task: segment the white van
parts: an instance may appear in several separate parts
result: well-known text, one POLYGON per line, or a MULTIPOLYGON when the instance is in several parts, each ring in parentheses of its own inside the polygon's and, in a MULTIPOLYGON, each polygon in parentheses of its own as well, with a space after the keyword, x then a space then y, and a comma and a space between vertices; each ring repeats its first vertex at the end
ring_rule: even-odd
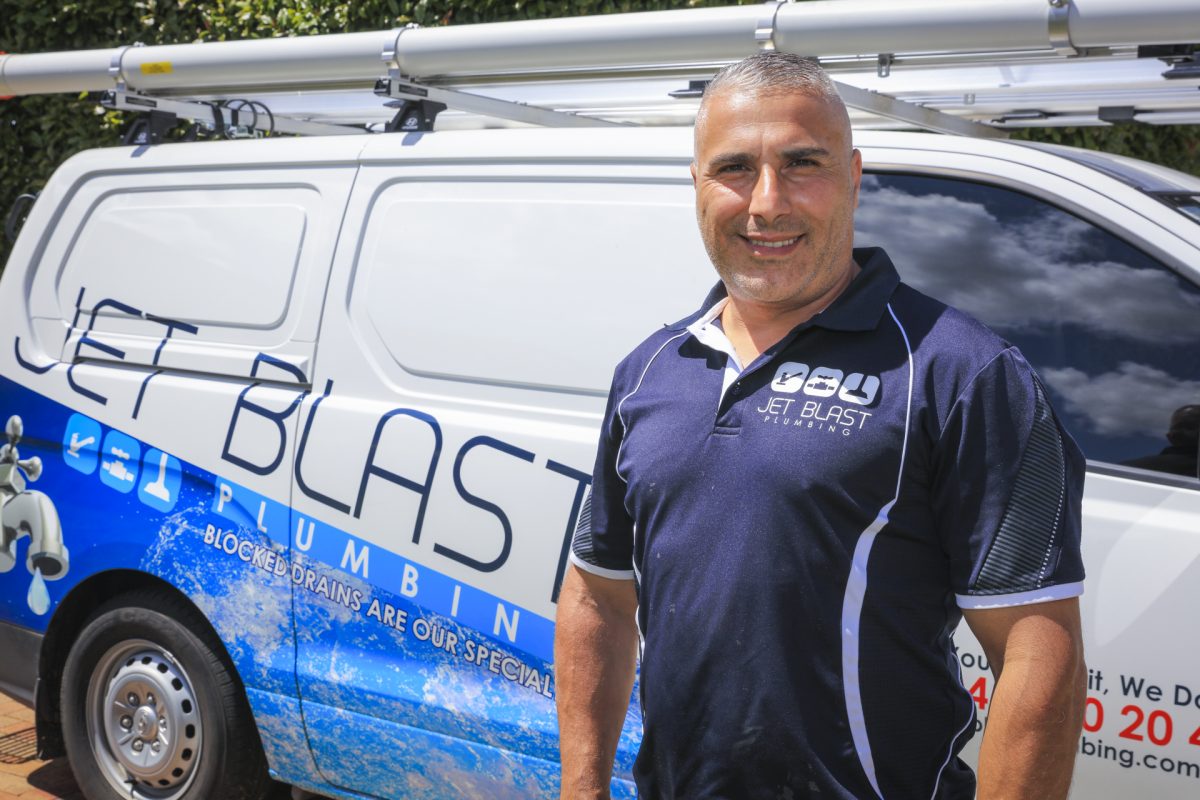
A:
MULTIPOLYGON (((557 796, 557 740, 551 643, 557 593, 589 475, 611 367, 652 329, 695 310, 715 279, 694 224, 690 129, 461 131, 116 148, 82 153, 61 166, 31 210, 0 282, 0 409, 10 444, 0 455, 0 688, 36 705, 41 756, 67 755, 87 797, 173 800, 264 796, 271 778, 336 798, 536 798, 557 796)), ((1084 507, 1084 622, 1091 683, 1073 796, 1191 798, 1200 790, 1200 649, 1192 616, 1200 601, 1200 488, 1195 459, 1200 390, 1200 180, 1139 162, 1057 148, 909 133, 859 132, 866 172, 857 222, 860 242, 886 246, 905 281, 979 317, 1023 349, 1089 460, 1084 507)), ((964 627, 957 639, 965 684, 985 725, 992 682, 983 653, 964 627)), ((629 773, 641 730, 632 706, 622 736, 613 796, 633 797, 629 773)))

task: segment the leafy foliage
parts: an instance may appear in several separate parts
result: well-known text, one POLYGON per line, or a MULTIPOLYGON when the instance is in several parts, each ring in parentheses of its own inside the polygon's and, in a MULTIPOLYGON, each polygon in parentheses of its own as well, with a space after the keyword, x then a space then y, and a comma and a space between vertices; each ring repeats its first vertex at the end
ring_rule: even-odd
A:
MULTIPOLYGON (((25 0, 0 0, 0 51, 24 53, 105 48, 133 42, 159 44, 364 31, 398 27, 412 22, 427 26, 705 6, 728 5, 732 0, 419 0, 109 0, 80 0, 63 3, 36 3, 25 0)), ((0 213, 5 213, 18 194, 40 190, 56 166, 70 155, 84 149, 115 144, 126 121, 117 113, 107 113, 86 96, 42 96, 0 100, 0 213)), ((1154 128, 1133 125, 1108 128, 1034 129, 1018 137, 1102 149, 1155 161, 1200 175, 1200 130, 1183 127, 1154 128)), ((0 265, 6 260, 10 243, 0 238, 0 265)))
POLYGON ((1119 124, 1110 126, 1093 127, 1031 128, 1014 132, 1013 139, 1052 143, 1098 150, 1129 156, 1157 163, 1195 175, 1200 175, 1200 129, 1195 126, 1154 126, 1135 124, 1119 124))

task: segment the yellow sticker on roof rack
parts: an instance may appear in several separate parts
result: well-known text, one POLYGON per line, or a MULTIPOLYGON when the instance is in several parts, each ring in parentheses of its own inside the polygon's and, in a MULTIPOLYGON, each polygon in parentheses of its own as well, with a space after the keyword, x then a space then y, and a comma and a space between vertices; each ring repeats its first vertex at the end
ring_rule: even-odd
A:
POLYGON ((173 72, 173 68, 171 62, 149 62, 139 65, 142 75, 163 74, 168 74, 173 72))

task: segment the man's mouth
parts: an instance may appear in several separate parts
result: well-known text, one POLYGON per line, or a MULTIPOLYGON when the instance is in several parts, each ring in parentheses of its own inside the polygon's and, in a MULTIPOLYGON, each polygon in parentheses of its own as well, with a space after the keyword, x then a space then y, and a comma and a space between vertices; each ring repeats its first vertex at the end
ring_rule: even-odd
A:
POLYGON ((783 255, 791 252, 804 236, 800 235, 784 239, 768 239, 742 235, 743 239, 754 253, 762 256, 783 255))
POLYGON ((800 237, 795 237, 787 239, 771 241, 747 237, 749 243, 753 246, 757 246, 780 249, 790 246, 798 241, 800 237))

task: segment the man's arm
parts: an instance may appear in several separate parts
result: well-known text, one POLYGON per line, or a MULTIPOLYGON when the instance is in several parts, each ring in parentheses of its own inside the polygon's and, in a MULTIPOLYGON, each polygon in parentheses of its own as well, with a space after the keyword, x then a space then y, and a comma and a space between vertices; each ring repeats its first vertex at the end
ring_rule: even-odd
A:
POLYGON ((562 766, 562 799, 609 798, 609 788, 618 740, 630 699, 636 667, 638 637, 636 623, 637 599, 633 581, 602 578, 571 565, 564 581, 558 602, 555 643, 555 677, 562 766))
POLYGON ((1057 800, 1067 796, 1083 721, 1086 685, 1078 599, 1069 599, 1014 607, 963 611, 966 620, 987 655, 996 680, 980 752, 978 800, 1057 800))

